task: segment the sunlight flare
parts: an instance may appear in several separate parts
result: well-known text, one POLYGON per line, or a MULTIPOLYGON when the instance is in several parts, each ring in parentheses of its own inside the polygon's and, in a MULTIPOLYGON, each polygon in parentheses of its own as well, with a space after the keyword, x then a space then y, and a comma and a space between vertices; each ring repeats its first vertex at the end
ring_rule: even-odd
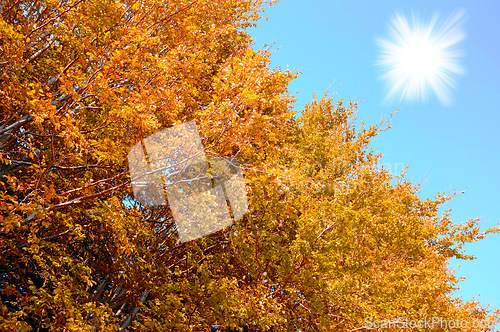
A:
POLYGON ((460 62, 463 52, 457 45, 465 39, 465 34, 461 28, 464 12, 458 12, 451 15, 442 23, 438 24, 439 16, 435 13, 427 24, 413 13, 410 20, 401 13, 396 12, 389 29, 389 38, 377 38, 377 42, 380 48, 380 53, 376 64, 385 70, 382 78, 387 82, 387 95, 385 101, 390 103, 397 99, 401 101, 427 101, 431 89, 443 105, 449 106, 452 102, 452 91, 456 84, 455 76, 464 74, 464 69, 460 62))

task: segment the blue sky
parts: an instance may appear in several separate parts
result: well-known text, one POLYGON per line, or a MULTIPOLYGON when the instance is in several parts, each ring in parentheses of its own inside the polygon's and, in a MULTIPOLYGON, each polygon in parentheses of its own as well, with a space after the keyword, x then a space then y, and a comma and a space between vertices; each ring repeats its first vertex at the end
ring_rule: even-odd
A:
MULTIPOLYGON (((460 194, 445 206, 452 209, 451 216, 456 223, 479 217, 483 229, 500 224, 500 177, 498 173, 500 166, 500 105, 498 99, 500 95, 500 1, 443 1, 373 1, 283 0, 266 11, 267 21, 259 21, 259 27, 249 30, 255 41, 255 48, 261 48, 266 44, 272 44, 271 66, 302 70, 302 74, 289 87, 298 99, 295 106, 298 111, 309 101, 314 93, 320 97, 328 90, 335 99, 359 100, 359 115, 370 125, 400 108, 391 124, 392 128, 373 140, 372 148, 384 155, 383 160, 395 174, 404 166, 410 166, 406 176, 415 183, 422 183, 421 197, 432 197, 439 192, 449 192, 455 190, 460 194), (466 53, 461 62, 467 73, 456 77, 457 85, 454 91, 454 104, 446 108, 432 94, 427 102, 395 102, 389 105, 382 102, 386 95, 385 84, 380 78, 381 69, 375 65, 379 48, 375 37, 387 37, 388 26, 396 10, 410 17, 412 11, 427 21, 437 11, 442 21, 457 10, 465 10, 465 19, 462 26, 467 35, 460 45, 466 53)), ((473 297, 495 308, 500 308, 500 234, 492 234, 482 241, 468 246, 467 251, 478 258, 473 261, 453 261, 451 267, 461 266, 456 275, 467 277, 457 295, 467 300, 473 297)))

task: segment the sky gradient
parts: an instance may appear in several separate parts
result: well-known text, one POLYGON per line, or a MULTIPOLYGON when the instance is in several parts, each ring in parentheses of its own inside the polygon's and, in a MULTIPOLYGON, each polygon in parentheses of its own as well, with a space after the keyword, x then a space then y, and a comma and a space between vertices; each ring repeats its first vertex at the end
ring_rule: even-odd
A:
MULTIPOLYGON (((451 210, 451 218, 457 224, 479 216, 483 230, 500 224, 500 177, 498 173, 500 165, 500 114, 499 110, 500 78, 500 2, 492 1, 376 1, 327 1, 283 0, 266 11, 267 21, 260 21, 258 27, 250 30, 255 42, 254 48, 259 49, 268 44, 272 46, 271 66, 301 70, 301 74, 290 86, 290 91, 298 98, 294 106, 298 112, 315 94, 320 98, 326 90, 335 99, 358 100, 358 115, 370 125, 400 109, 391 122, 391 128, 374 139, 371 147, 384 155, 383 161, 393 174, 400 172, 404 166, 410 166, 406 176, 414 183, 421 183, 421 198, 433 197, 439 192, 458 192, 457 196, 444 207, 451 210), (460 43, 466 55, 460 60, 466 74, 457 76, 452 105, 444 106, 432 92, 427 102, 396 101, 389 105, 383 102, 386 95, 385 84, 380 77, 381 69, 375 65, 380 49, 375 38, 387 35, 389 24, 397 11, 410 17, 412 11, 428 22, 436 11, 443 20, 459 9, 465 12, 463 27, 466 39, 460 43)), ((478 257, 473 261, 452 261, 452 267, 461 266, 456 275, 467 277, 456 295, 468 300, 474 297, 486 305, 491 304, 493 308, 500 308, 500 234, 492 234, 480 242, 467 246, 467 253, 478 257)))

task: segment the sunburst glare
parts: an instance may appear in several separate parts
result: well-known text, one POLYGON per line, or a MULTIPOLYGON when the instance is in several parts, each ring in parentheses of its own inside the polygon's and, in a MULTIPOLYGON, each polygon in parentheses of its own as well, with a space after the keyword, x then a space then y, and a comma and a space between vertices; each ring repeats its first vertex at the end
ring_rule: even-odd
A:
POLYGON ((456 76, 464 73, 464 69, 460 62, 463 52, 458 46, 466 38, 461 26, 464 12, 457 12, 451 15, 442 23, 438 24, 439 16, 435 13, 427 24, 413 13, 410 21, 407 17, 400 13, 396 12, 389 29, 389 38, 377 38, 377 42, 380 48, 380 52, 377 63, 385 71, 382 77, 387 82, 387 95, 385 101, 390 103, 397 99, 401 101, 427 101, 431 89, 442 104, 448 106, 452 104, 452 91, 456 84, 456 76))

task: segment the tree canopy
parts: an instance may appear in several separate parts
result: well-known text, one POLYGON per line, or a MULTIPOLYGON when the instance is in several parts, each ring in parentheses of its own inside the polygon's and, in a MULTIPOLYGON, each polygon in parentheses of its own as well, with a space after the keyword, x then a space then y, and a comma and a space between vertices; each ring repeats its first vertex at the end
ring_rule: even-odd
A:
POLYGON ((462 247, 496 230, 480 231, 477 219, 457 224, 440 207, 454 195, 440 193, 433 199, 420 199, 418 186, 377 166, 381 157, 369 148, 370 139, 388 128, 387 120, 371 126, 355 124, 357 103, 331 100, 328 96, 314 99, 297 113, 287 87, 298 73, 271 68, 269 51, 255 51, 246 28, 255 25, 267 3, 257 0, 138 0, 43 0, 39 1, 3 0, 0 9, 0 329, 7 331, 115 331, 120 328, 137 331, 365 331, 366 319, 388 320, 432 317, 469 322, 469 331, 491 331, 499 316, 475 302, 452 297, 459 281, 448 267, 449 258, 470 259, 462 247), (249 208, 243 219, 213 234, 180 245, 170 207, 144 205, 134 197, 126 154, 138 142, 160 130, 195 119, 208 155, 239 159, 245 177, 249 208), (474 321, 483 321, 483 328, 472 327, 474 321))

